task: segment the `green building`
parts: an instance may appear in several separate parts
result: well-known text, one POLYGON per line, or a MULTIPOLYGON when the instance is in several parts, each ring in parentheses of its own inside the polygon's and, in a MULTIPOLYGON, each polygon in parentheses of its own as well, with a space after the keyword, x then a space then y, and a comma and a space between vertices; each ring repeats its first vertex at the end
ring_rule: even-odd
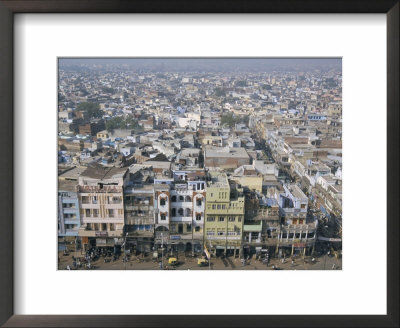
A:
POLYGON ((233 253, 236 256, 241 250, 241 244, 243 231, 244 211, 244 199, 243 190, 237 187, 236 182, 229 181, 225 173, 217 172, 210 172, 206 187, 206 202, 204 232, 204 240, 209 250, 215 254, 223 252, 226 256, 227 252, 233 253))

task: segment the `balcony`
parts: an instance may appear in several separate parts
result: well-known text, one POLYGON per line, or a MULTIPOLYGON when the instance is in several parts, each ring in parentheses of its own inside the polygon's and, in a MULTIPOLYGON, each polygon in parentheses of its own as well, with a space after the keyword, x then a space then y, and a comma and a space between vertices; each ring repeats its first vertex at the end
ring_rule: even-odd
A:
POLYGON ((248 223, 244 224, 243 229, 244 232, 261 232, 262 230, 262 223, 261 220, 259 224, 250 224, 248 223))
POLYGON ((171 232, 169 238, 171 240, 191 240, 193 236, 191 232, 189 233, 175 233, 171 232))
POLYGON ((192 216, 171 216, 170 220, 172 221, 170 222, 191 222, 193 220, 192 216))
POLYGON ((310 246, 314 244, 315 244, 315 238, 301 239, 294 239, 290 238, 288 239, 284 238, 284 239, 279 240, 279 244, 288 245, 297 244, 303 246, 297 246, 299 247, 310 246))
POLYGON ((122 186, 116 186, 112 185, 114 186, 103 186, 103 188, 101 188, 98 186, 78 186, 78 189, 80 193, 121 193, 124 191, 123 190, 122 186))
POLYGON ((154 237, 154 230, 138 230, 134 231, 128 231, 128 236, 126 237, 154 237))
POLYGON ((294 214, 301 213, 305 213, 305 214, 307 213, 307 209, 291 208, 282 208, 282 210, 286 213, 294 214))
POLYGON ((154 220, 153 216, 133 217, 128 216, 125 221, 125 224, 128 225, 152 225, 154 224, 154 220))

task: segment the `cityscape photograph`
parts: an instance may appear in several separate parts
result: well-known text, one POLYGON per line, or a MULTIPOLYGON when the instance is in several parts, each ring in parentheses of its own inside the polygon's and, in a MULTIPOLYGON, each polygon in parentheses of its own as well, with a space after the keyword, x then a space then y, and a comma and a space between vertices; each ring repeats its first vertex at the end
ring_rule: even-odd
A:
POLYGON ((59 270, 342 270, 342 58, 229 58, 58 58, 58 126, 57 145, 58 167, 58 209, 57 226, 59 270))

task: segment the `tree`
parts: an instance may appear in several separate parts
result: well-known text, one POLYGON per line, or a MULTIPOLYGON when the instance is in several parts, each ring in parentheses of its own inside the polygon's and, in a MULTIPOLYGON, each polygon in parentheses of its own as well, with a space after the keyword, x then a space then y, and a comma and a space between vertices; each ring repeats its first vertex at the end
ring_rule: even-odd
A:
POLYGON ((215 96, 220 97, 225 97, 226 93, 225 93, 224 89, 220 88, 215 88, 214 91, 215 96))
POLYGON ((140 132, 144 129, 139 124, 133 117, 129 116, 125 118, 118 116, 117 117, 110 118, 112 119, 106 121, 106 130, 110 132, 116 129, 133 129, 137 132, 140 132))
POLYGON ((76 110, 86 112, 87 116, 90 118, 100 118, 103 116, 103 112, 100 109, 100 108, 99 104, 95 103, 87 102, 83 102, 85 103, 79 103, 76 110))
POLYGON ((235 86, 238 87, 247 87, 247 82, 244 80, 240 80, 236 82, 235 81, 235 86))
POLYGON ((234 114, 230 112, 221 116, 221 125, 226 125, 230 127, 233 127, 235 125, 236 121, 236 120, 233 115, 234 114))

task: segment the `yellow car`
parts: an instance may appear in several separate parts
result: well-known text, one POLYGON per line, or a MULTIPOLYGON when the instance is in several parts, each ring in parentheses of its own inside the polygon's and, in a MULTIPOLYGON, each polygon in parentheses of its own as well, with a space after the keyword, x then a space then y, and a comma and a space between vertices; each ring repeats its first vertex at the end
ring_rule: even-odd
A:
POLYGON ((175 266, 177 263, 177 259, 175 258, 169 258, 168 261, 168 265, 171 266, 175 266))
POLYGON ((199 267, 200 266, 206 266, 208 263, 209 262, 205 259, 198 259, 197 263, 199 267))

